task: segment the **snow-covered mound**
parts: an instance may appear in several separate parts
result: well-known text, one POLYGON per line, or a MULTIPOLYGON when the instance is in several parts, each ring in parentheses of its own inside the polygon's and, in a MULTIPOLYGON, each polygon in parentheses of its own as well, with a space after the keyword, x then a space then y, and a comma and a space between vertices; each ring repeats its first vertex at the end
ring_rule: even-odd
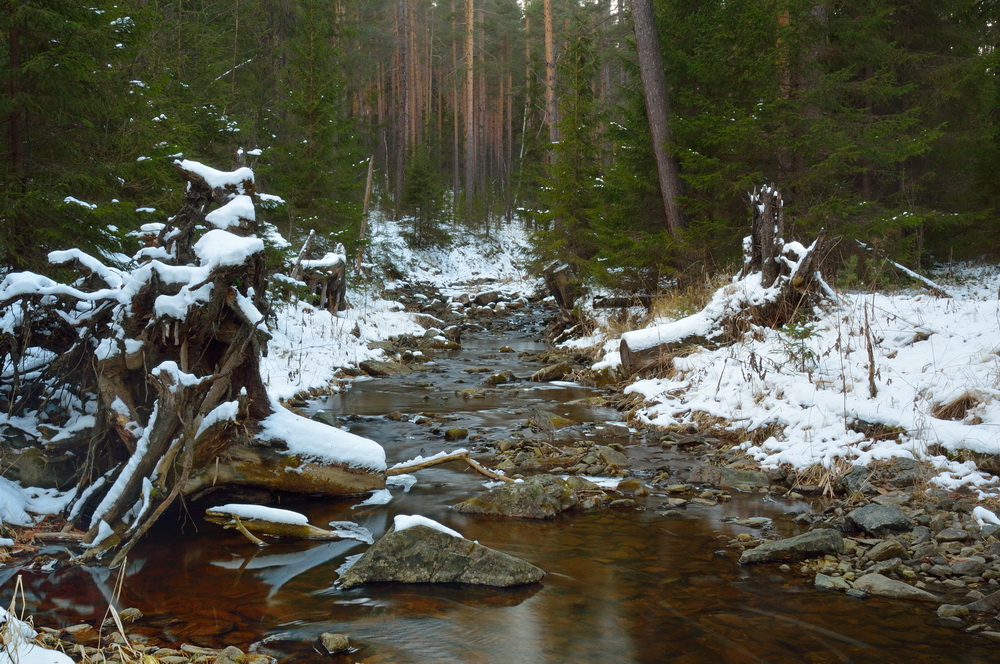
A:
MULTIPOLYGON (((780 330, 758 328, 739 343, 673 359, 674 371, 667 377, 635 380, 625 391, 643 396, 647 403, 638 416, 647 423, 664 426, 698 424, 712 418, 736 432, 770 432, 760 444, 742 443, 746 453, 767 468, 786 464, 798 469, 817 464, 826 467, 904 456, 931 461, 938 473, 930 482, 949 488, 972 484, 984 495, 1000 494, 996 478, 978 470, 971 454, 1000 455, 1000 302, 997 298, 1000 274, 995 268, 965 268, 960 282, 948 285, 953 298, 939 298, 925 292, 841 294, 839 303, 780 330)), ((608 342, 599 368, 618 364, 618 339, 608 342)))

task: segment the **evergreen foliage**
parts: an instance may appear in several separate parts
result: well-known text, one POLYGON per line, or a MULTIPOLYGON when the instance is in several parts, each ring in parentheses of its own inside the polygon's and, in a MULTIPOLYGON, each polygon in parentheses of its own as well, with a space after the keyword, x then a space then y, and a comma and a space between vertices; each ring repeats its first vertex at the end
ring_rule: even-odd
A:
POLYGON ((746 191, 768 181, 785 191, 790 232, 863 238, 911 265, 933 257, 977 255, 995 244, 1000 188, 995 173, 1000 135, 996 2, 816 0, 654 0, 671 102, 672 150, 681 167, 687 232, 679 239, 667 237, 627 15, 612 0, 552 0, 561 141, 550 145, 545 114, 545 59, 542 0, 474 0, 471 25, 466 0, 281 0, 212 3, 195 0, 7 0, 0 11, 0 109, 6 158, 0 168, 0 264, 45 271, 47 251, 74 245, 106 256, 119 250, 122 237, 144 223, 165 221, 160 211, 177 206, 169 162, 178 155, 224 165, 248 157, 261 190, 281 194, 289 204, 273 220, 297 246, 309 229, 355 252, 369 157, 375 162, 374 205, 391 215, 409 209, 416 242, 439 242, 438 223, 451 210, 468 229, 483 230, 518 211, 539 225, 539 257, 566 259, 601 284, 651 288, 733 257, 747 225, 746 191), (464 61, 471 34, 473 60, 464 61))
POLYGON ((411 247, 424 248, 445 245, 451 238, 443 226, 445 215, 444 189, 437 181, 437 173, 428 151, 423 148, 416 148, 411 156, 406 173, 402 201, 402 210, 409 225, 409 229, 404 235, 411 247))

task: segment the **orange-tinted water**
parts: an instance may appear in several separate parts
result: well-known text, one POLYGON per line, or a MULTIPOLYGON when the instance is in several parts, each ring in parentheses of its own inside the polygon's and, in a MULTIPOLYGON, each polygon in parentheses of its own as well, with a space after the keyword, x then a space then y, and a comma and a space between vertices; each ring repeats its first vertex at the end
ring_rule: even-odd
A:
MULTIPOLYGON (((477 587, 385 584, 344 591, 333 585, 345 557, 363 552, 365 545, 351 540, 328 543, 278 542, 260 550, 241 536, 203 521, 195 508, 183 523, 164 522, 134 551, 128 563, 119 607, 135 606, 147 615, 139 631, 209 648, 233 644, 299 662, 624 663, 667 662, 691 664, 890 662, 924 663, 1000 661, 995 644, 936 624, 933 606, 875 599, 865 600, 813 590, 810 579, 769 566, 741 567, 726 542, 745 529, 722 521, 728 516, 770 516, 781 534, 798 532, 789 515, 806 505, 742 494, 719 506, 690 506, 679 516, 662 516, 663 495, 650 496, 642 510, 601 510, 566 515, 551 521, 511 521, 461 515, 449 507, 481 488, 483 479, 457 464, 419 471, 417 484, 408 492, 396 489, 387 505, 356 507, 357 500, 287 503, 281 506, 307 513, 314 524, 352 520, 380 536, 396 514, 421 514, 437 520, 482 543, 526 559, 549 572, 541 584, 504 590, 477 587), (316 636, 326 631, 346 633, 359 650, 333 658, 314 652, 316 636)), ((385 444, 390 463, 453 447, 425 426, 380 417, 389 411, 449 413, 459 425, 492 439, 505 437, 539 406, 590 423, 576 434, 621 441, 641 466, 680 469, 691 462, 642 443, 623 428, 605 423, 614 413, 567 402, 589 393, 581 388, 538 386, 492 392, 486 399, 463 400, 453 390, 478 385, 481 377, 460 372, 471 365, 510 368, 522 376, 535 369, 492 351, 501 344, 531 346, 527 338, 483 336, 469 340, 466 350, 414 376, 359 384, 316 408, 364 416, 344 425, 385 444)), ((114 573, 104 568, 70 568, 24 575, 28 604, 42 613, 40 625, 101 619, 114 588, 114 573)), ((13 570, 0 570, 6 596, 11 592, 13 570)))

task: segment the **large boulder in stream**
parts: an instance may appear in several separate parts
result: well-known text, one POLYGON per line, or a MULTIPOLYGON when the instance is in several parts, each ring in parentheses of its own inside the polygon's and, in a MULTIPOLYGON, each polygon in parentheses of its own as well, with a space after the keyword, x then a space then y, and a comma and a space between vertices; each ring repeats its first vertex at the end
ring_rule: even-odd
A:
POLYGON ((546 572, 534 565, 466 539, 458 533, 422 516, 396 516, 394 526, 339 578, 339 583, 344 589, 374 582, 432 583, 461 583, 505 587, 539 582, 546 572))
POLYGON ((801 559, 828 554, 838 554, 842 552, 844 547, 843 537, 839 531, 827 528, 821 528, 788 538, 764 543, 754 548, 743 552, 738 562, 744 564, 801 559))
POLYGON ((858 530, 863 530, 875 536, 879 537, 898 532, 906 532, 912 530, 913 524, 910 518, 899 506, 871 503, 852 511, 846 516, 847 527, 854 527, 858 530))
POLYGON ((570 483, 563 479, 547 475, 536 475, 523 481, 508 483, 491 488, 479 495, 454 505, 459 512, 499 516, 541 519, 553 518, 558 514, 577 505, 578 498, 570 483))

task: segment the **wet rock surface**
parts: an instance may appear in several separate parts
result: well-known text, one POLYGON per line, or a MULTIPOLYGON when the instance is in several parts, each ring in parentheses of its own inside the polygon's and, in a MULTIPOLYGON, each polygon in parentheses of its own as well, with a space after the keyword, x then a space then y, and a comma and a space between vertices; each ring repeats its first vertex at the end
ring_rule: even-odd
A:
POLYGON ((566 480, 547 475, 536 475, 522 482, 508 483, 493 487, 481 494, 454 505, 455 509, 463 513, 520 518, 549 519, 578 505, 579 499, 575 490, 566 480))
POLYGON ((848 527, 852 527, 863 530, 873 535, 879 536, 895 532, 903 532, 912 529, 912 522, 906 514, 900 507, 893 505, 882 505, 873 503, 854 510, 847 515, 846 519, 848 527))
POLYGON ((392 529, 380 539, 352 566, 339 579, 340 586, 346 589, 373 582, 430 583, 460 583, 504 587, 534 583, 542 579, 545 573, 538 567, 509 555, 426 526, 418 525, 399 531, 392 529))
POLYGON ((843 536, 836 530, 823 528, 808 532, 788 538, 765 543, 743 552, 739 559, 742 564, 803 559, 819 555, 840 553, 843 549, 843 536))

